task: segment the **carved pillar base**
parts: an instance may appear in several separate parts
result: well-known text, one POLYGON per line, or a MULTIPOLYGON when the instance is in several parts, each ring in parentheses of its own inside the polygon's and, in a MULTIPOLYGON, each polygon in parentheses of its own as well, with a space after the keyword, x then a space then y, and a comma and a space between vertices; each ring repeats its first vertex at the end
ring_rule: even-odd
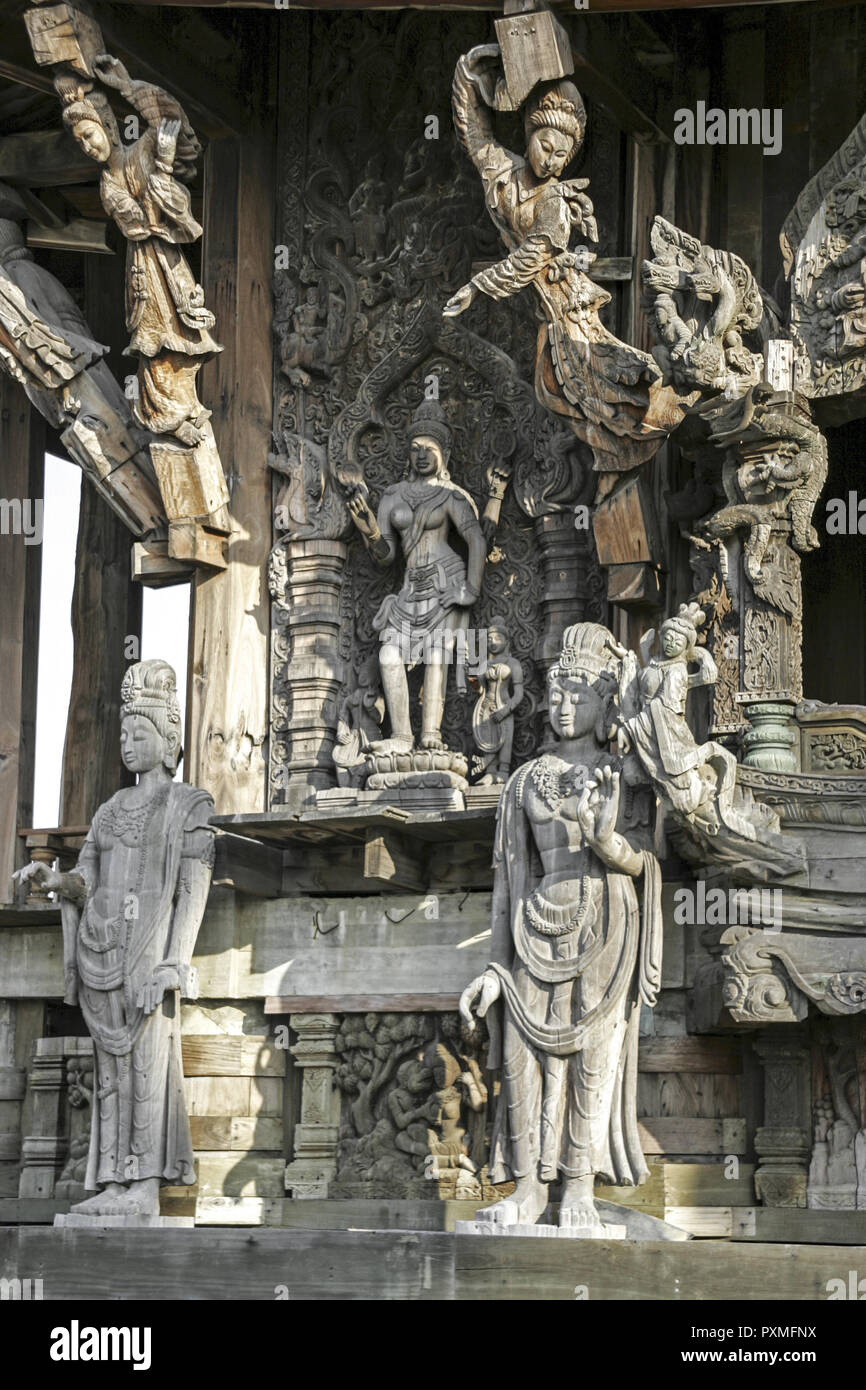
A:
POLYGON ((765 1124, 756 1132, 755 1143, 758 1165, 755 1175, 755 1188, 759 1201, 766 1206, 805 1208, 809 1157, 811 1152, 810 1117, 810 1054, 802 1034, 778 1025, 755 1041, 755 1050, 762 1064, 765 1081, 764 1112, 765 1124))
POLYGON ((340 1023, 339 1016, 329 1013, 315 1014, 294 1014, 290 1016, 290 1026, 298 1035, 298 1040, 290 1049, 303 1073, 301 1100, 301 1117, 294 1134, 294 1160, 287 1165, 285 1176, 286 1189, 294 1199, 327 1197, 329 1186, 336 1172, 336 1155, 340 1115, 340 1094, 334 1083, 334 1075, 339 1059, 334 1044, 340 1023))
POLYGON ((32 1108, 31 1133, 23 1139, 21 1150, 22 1166, 19 1187, 19 1197, 53 1198, 57 1179, 67 1152, 67 1140, 64 1130, 66 1067, 64 1038, 38 1038, 35 1043, 28 1084, 32 1108))
POLYGON ((784 692, 774 698, 758 698, 740 693, 735 700, 748 718, 749 728, 743 733, 744 765, 766 771, 791 772, 799 770, 798 748, 799 740, 794 715, 796 701, 784 692))
POLYGON ((276 547, 272 561, 272 592, 275 570, 285 565, 284 577, 277 575, 273 652, 275 697, 272 724, 274 735, 271 753, 271 806, 306 798, 317 789, 336 785, 332 753, 335 739, 336 703, 344 678, 344 662, 339 658, 340 602, 347 546, 341 541, 301 540, 287 542, 280 565, 273 563, 282 547, 276 547))

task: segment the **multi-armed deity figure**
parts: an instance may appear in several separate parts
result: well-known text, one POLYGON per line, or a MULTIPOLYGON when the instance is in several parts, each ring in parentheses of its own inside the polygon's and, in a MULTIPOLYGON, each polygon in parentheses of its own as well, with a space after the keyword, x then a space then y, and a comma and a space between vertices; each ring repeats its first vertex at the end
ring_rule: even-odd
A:
POLYGON ((501 1067, 502 1087, 492 1141, 490 1172, 493 1183, 515 1179, 515 1193, 477 1215, 495 1227, 537 1223, 548 1203, 550 1185, 562 1178, 559 1225, 592 1235, 602 1227, 592 1194, 596 1175, 615 1183, 636 1184, 648 1176, 637 1132, 636 1097, 638 1029, 641 1000, 653 1006, 660 981, 662 928, 659 867, 652 853, 632 843, 619 829, 621 760, 609 754, 620 670, 607 628, 586 622, 566 629, 559 659, 549 673, 550 720, 559 746, 522 766, 505 787, 497 819, 490 965, 463 993, 459 1010, 470 1026, 500 999, 503 1016, 492 1016, 490 1066, 501 1067))
POLYGON ((611 298, 583 272, 593 258, 585 247, 572 251, 569 243, 576 232, 596 242, 597 230, 585 179, 560 179, 583 143, 587 116, 580 95, 571 82, 542 83, 525 106, 526 158, 505 149, 496 139, 491 111, 513 109, 502 73, 499 45, 480 45, 458 60, 452 95, 456 132, 482 179, 487 209, 509 252, 501 262, 477 274, 449 300, 443 312, 451 317, 466 310, 480 291, 495 299, 506 298, 531 283, 540 301, 546 323, 539 330, 535 382, 539 402, 566 420, 575 433, 593 448, 596 470, 613 476, 647 461, 680 417, 676 392, 662 381, 662 374, 652 357, 617 340, 603 326, 597 313, 611 298))
POLYGON ((406 669, 424 663, 421 748, 443 749, 441 732, 448 668, 455 656, 456 634, 468 626, 470 609, 479 596, 487 547, 471 496, 451 480, 447 468, 453 437, 438 403, 423 402, 416 411, 410 432, 409 476, 385 489, 375 517, 370 507, 363 484, 355 484, 348 493, 347 507, 374 560, 382 566, 392 564, 401 546, 407 567, 400 592, 386 597, 372 622, 381 639, 380 662, 383 689, 391 726, 391 737, 374 745, 376 751, 410 752, 414 745, 406 669), (464 560, 449 540, 452 529, 466 546, 468 558, 464 560))
POLYGON ((61 873, 35 862, 20 872, 61 897, 67 1004, 79 1003, 94 1044, 95 1088, 86 1188, 97 1192, 72 1210, 88 1215, 157 1216, 160 1183, 193 1184, 193 1153, 182 1085, 180 996, 196 997, 196 982, 191 960, 209 889, 214 855, 214 833, 208 822, 214 806, 209 793, 172 779, 181 755, 181 726, 174 670, 162 660, 148 660, 129 667, 122 685, 121 753, 125 766, 139 777, 136 785, 119 791, 97 810, 74 871, 61 873))
POLYGON ((123 146, 115 118, 103 94, 71 76, 56 79, 64 103, 63 120, 83 150, 103 167, 100 183, 102 203, 128 241, 126 320, 131 339, 128 352, 139 357, 138 384, 135 413, 140 423, 155 433, 173 435, 188 447, 210 441, 208 414, 198 399, 196 377, 202 363, 223 349, 210 336, 215 320, 180 248, 199 239, 203 229, 192 216, 189 191, 184 182, 193 176, 200 145, 180 105, 162 89, 130 78, 121 62, 105 53, 94 61, 94 70, 103 84, 117 90, 140 115, 147 129, 130 147, 123 146))

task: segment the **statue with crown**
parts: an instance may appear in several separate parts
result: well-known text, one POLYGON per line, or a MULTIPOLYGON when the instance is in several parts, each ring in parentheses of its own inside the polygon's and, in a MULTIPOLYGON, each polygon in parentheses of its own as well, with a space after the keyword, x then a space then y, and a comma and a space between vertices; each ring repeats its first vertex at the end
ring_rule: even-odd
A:
POLYGON ((495 841, 490 960, 486 970, 463 990, 459 1011, 471 1031, 477 1017, 487 1017, 490 1040, 489 1065, 500 1073, 501 1086, 491 1145, 490 1174, 494 1184, 515 1183, 513 1194, 478 1212, 466 1229, 488 1234, 536 1226, 557 1191, 559 1232, 584 1238, 622 1236, 626 1231, 593 1198, 594 1181, 636 1185, 649 1176, 638 1135, 636 1097, 638 1033, 641 1003, 653 1007, 660 984, 662 933, 659 865, 649 845, 651 828, 629 818, 622 757, 610 751, 617 731, 622 660, 607 628, 587 621, 566 629, 560 655, 548 675, 549 718, 556 744, 512 775, 499 803, 495 841))
POLYGON ((107 1217, 144 1225, 158 1222, 160 1185, 195 1183, 192 1145, 183 1091, 180 998, 196 998, 197 984, 191 958, 208 896, 214 858, 213 803, 209 793, 173 779, 181 756, 181 723, 174 670, 162 660, 145 660, 127 669, 121 692, 121 759, 137 779, 136 785, 123 788, 97 809, 74 871, 59 872, 34 862, 19 872, 22 878, 33 878, 58 895, 62 912, 66 1004, 79 1004, 94 1045, 94 1092, 91 1135, 85 1187, 94 1194, 72 1208, 72 1220, 107 1217))
POLYGON ((347 489, 347 508, 375 563, 386 568, 402 556, 406 568, 398 591, 386 596, 372 622, 380 641, 379 664, 390 735, 369 745, 366 786, 370 790, 400 786, 465 788, 468 765, 464 754, 447 749, 441 731, 449 667, 461 659, 460 638, 469 625, 470 610, 480 593, 487 548, 474 499, 451 479, 448 468, 453 436, 439 402, 424 400, 415 412, 409 434, 407 475, 384 490, 375 514, 369 504, 366 486, 358 482, 347 489), (418 665, 424 667, 421 724, 417 739, 412 727, 407 673, 418 665))

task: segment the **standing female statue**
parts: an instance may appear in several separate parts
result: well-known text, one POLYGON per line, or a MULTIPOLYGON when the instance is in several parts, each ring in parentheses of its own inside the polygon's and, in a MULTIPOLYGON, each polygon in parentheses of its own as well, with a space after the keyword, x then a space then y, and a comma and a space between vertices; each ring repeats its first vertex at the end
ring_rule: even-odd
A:
POLYGON ((401 591, 384 599, 372 623, 380 635, 380 664, 384 694, 391 724, 391 738, 374 745, 374 751, 410 752, 414 742, 410 716, 407 670, 424 663, 421 748, 443 749, 441 730, 448 666, 454 658, 456 632, 467 629, 470 609, 479 596, 487 548, 472 497, 451 480, 446 468, 453 440, 441 409, 435 402, 423 402, 416 412, 410 432, 409 476, 385 489, 375 517, 369 505, 363 484, 355 484, 347 495, 347 507, 374 560, 383 567, 393 562, 401 545, 407 566, 401 591), (467 558, 454 549, 449 538, 452 530, 464 544, 467 558))
POLYGON ((526 158, 505 149, 495 138, 490 111, 511 109, 501 69, 499 45, 478 45, 457 62, 452 94, 455 131, 481 177, 487 210, 510 254, 497 264, 477 274, 447 302, 443 313, 451 317, 465 311, 479 292, 500 300, 532 283, 546 320, 539 329, 535 381, 537 399, 551 411, 565 417, 576 434, 593 448, 596 470, 613 475, 640 465, 656 452, 663 438, 680 420, 674 391, 662 385, 660 372, 652 357, 617 340, 602 324, 597 313, 611 298, 582 272, 592 258, 584 247, 576 253, 568 249, 575 229, 594 242, 598 234, 591 201, 584 192, 588 180, 561 180, 561 175, 580 149, 586 126, 585 108, 576 87, 568 81, 542 85, 528 101, 525 110, 526 158))
POLYGON ((491 1146, 491 1181, 516 1181, 514 1194, 477 1214, 478 1220, 502 1226, 537 1222, 549 1201, 549 1185, 562 1177, 559 1225, 590 1232, 602 1226, 593 1199, 594 1178, 621 1184, 640 1184, 648 1174, 638 1136, 635 1104, 640 1001, 653 1005, 660 982, 662 928, 659 867, 652 853, 635 848, 618 829, 621 761, 607 752, 612 737, 619 662, 611 651, 612 635, 598 624, 582 623, 566 629, 559 661, 549 672, 550 719, 559 746, 517 770, 502 793, 497 820, 490 965, 462 994, 459 1010, 470 1028, 499 999, 503 1017, 492 1020, 490 1066, 501 1067, 502 1085, 491 1146), (642 909, 634 884, 642 878, 642 909))
POLYGON ((193 1153, 182 1085, 180 996, 196 996, 196 982, 191 960, 209 889, 214 855, 214 833, 208 822, 214 806, 210 794, 172 779, 180 757, 180 719, 174 670, 162 660, 148 660, 129 667, 122 684, 121 753, 125 766, 139 777, 136 785, 119 791, 96 811, 74 872, 59 873, 34 862, 19 873, 22 878, 34 877, 62 900, 66 1003, 79 1003, 94 1044, 95 1080, 91 1137, 85 1187, 99 1191, 72 1210, 93 1215, 157 1215, 160 1183, 194 1184, 193 1153))
POLYGON ((60 93, 64 99, 63 120, 83 150, 103 167, 99 186, 103 205, 129 243, 127 261, 126 326, 132 337, 127 353, 139 356, 138 393, 134 406, 138 421, 156 434, 173 434, 184 444, 195 447, 207 437, 201 428, 210 417, 198 398, 196 379, 201 364, 222 349, 210 335, 216 319, 204 305, 204 290, 197 283, 180 247, 198 240, 203 230, 191 213, 190 194, 183 181, 192 177, 200 146, 180 105, 162 89, 130 78, 122 63, 107 53, 94 60, 94 71, 104 84, 117 90, 140 115, 147 128, 131 146, 123 146, 114 116, 102 93, 89 94, 83 84, 66 79, 60 93))
POLYGON ((524 681, 521 663, 511 653, 507 624, 503 618, 490 618, 487 630, 488 663, 479 677, 480 694, 472 715, 473 740, 480 754, 475 759, 475 771, 481 773, 477 785, 489 785, 506 782, 511 766, 514 729, 514 714, 523 699, 524 681))

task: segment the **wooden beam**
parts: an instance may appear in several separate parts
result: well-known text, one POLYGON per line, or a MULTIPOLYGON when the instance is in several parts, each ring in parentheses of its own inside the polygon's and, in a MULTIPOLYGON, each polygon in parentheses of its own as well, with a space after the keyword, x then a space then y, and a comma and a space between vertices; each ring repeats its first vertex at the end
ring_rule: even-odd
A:
MULTIPOLYGON (((127 528, 85 477, 82 481, 74 590, 71 608, 73 639, 73 668, 63 766, 61 819, 64 824, 88 823, 99 805, 133 780, 120 759, 120 686, 129 661, 126 638, 141 639, 141 588, 131 582, 129 558, 131 536, 127 528)), ((85 314, 94 337, 111 347, 110 360, 119 365, 127 337, 122 310, 125 272, 121 258, 105 264, 88 257, 85 262, 85 314)))
POLYGON ((98 178, 98 166, 81 151, 72 137, 64 130, 17 133, 0 137, 0 179, 10 184, 37 188, 96 182, 98 178))
MULTIPOLYGON (((19 827, 32 823, 35 756, 35 727, 42 547, 40 543, 27 545, 22 534, 0 534, 0 759, 0 902, 12 902, 11 873, 25 861, 24 845, 18 834, 19 827)), ((0 458, 3 464, 2 487, 4 501, 42 501, 44 490, 44 424, 17 383, 3 372, 0 376, 0 458)))
POLYGON ((264 1011, 266 1015, 282 1015, 298 1013, 336 1012, 340 1013, 393 1012, 447 1012, 457 1010, 460 994, 403 994, 318 995, 266 996, 264 1011))

